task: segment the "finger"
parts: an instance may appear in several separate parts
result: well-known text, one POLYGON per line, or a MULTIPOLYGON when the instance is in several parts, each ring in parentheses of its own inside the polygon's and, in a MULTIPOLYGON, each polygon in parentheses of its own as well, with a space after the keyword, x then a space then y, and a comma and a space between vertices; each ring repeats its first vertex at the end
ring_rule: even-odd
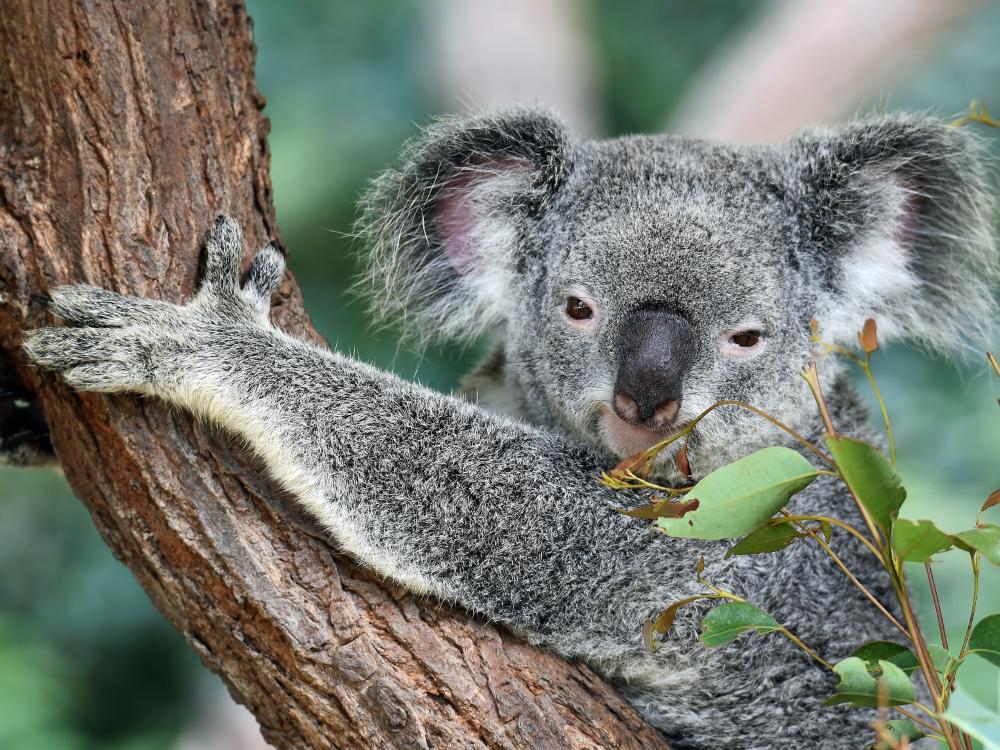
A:
POLYGON ((274 291, 283 278, 285 269, 285 263, 283 255, 275 244, 271 243, 266 246, 254 257, 243 286, 244 291, 257 298, 267 306, 274 291))
POLYGON ((212 228, 206 236, 205 247, 207 255, 206 260, 206 281, 217 291, 236 291, 240 264, 243 251, 243 241, 240 226, 236 221, 228 217, 220 215, 216 219, 212 228))
POLYGON ((25 355, 42 368, 52 370, 64 370, 82 364, 90 363, 123 362, 137 359, 137 343, 132 333, 117 329, 95 328, 69 328, 51 327, 25 332, 23 347, 25 355))
POLYGON ((52 291, 49 306, 53 313, 67 322, 78 325, 102 327, 121 327, 141 322, 150 322, 166 318, 173 306, 165 302, 126 296, 104 289, 87 285, 60 286, 52 291))
POLYGON ((87 364, 74 367, 63 373, 63 378, 73 387, 79 390, 103 392, 109 393, 116 392, 142 390, 143 381, 136 370, 125 363, 113 362, 103 362, 98 364, 87 364))

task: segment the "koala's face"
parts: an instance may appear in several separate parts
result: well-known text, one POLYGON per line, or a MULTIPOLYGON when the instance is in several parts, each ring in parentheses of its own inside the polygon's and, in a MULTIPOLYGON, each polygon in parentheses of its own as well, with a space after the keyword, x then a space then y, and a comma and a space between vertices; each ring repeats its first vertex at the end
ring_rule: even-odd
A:
MULTIPOLYGON (((506 370, 530 416, 618 456, 631 455, 676 432, 717 401, 742 401, 764 410, 800 432, 818 427, 811 396, 798 374, 810 357, 809 320, 818 319, 824 341, 851 345, 867 317, 877 319, 881 341, 904 335, 945 351, 987 327, 996 314, 992 286, 1000 275, 992 235, 992 196, 983 180, 983 161, 969 132, 927 118, 883 117, 803 134, 780 146, 735 147, 663 136, 574 144, 558 122, 541 113, 520 110, 498 115, 440 122, 407 147, 402 168, 384 173, 367 193, 360 228, 372 253, 369 274, 376 311, 401 316, 418 336, 443 335, 469 337, 499 329, 505 338, 506 370)), ((688 439, 690 465, 697 475, 783 437, 771 424, 737 406, 723 406, 697 424, 688 439)), ((839 366, 829 358, 822 363, 823 380, 829 387, 839 366)))
MULTIPOLYGON (((506 328, 507 365, 549 418, 577 437, 622 457, 644 450, 680 429, 718 400, 739 400, 786 417, 803 413, 810 394, 797 374, 809 357, 809 311, 796 296, 796 280, 787 260, 795 239, 793 219, 765 171, 735 154, 676 139, 634 138, 579 149, 572 174, 526 242, 537 248, 543 261, 523 277, 517 307, 506 328)), ((765 421, 732 405, 716 411, 700 423, 690 437, 689 454, 696 471, 706 468, 695 457, 709 454, 719 464, 773 437, 765 421)))

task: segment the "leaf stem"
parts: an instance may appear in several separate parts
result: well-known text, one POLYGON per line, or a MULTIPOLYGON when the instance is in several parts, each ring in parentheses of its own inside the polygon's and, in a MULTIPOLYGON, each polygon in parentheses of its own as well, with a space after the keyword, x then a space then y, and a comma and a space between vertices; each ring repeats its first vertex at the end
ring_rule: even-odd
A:
POLYGON ((823 539, 813 530, 803 524, 796 524, 796 527, 813 538, 830 557, 858 590, 862 592, 877 609, 908 639, 913 641, 907 630, 877 599, 860 581, 850 570, 843 561, 823 539))
POLYGON ((921 726, 937 735, 939 732, 939 728, 934 726, 929 722, 919 717, 915 714, 897 705, 895 709, 900 713, 911 721, 921 726))
POLYGON ((831 419, 828 408, 823 397, 818 377, 818 370, 815 361, 810 361, 803 369, 802 374, 808 385, 817 403, 823 423, 827 433, 832 437, 836 437, 837 434, 831 419))
MULTIPOLYGON (((815 399, 828 435, 833 438, 838 437, 831 419, 819 380, 817 367, 815 361, 810 361, 802 371, 802 376, 806 381, 815 399)), ((845 483, 859 511, 864 520, 873 541, 877 547, 882 547, 882 541, 876 525, 870 514, 851 487, 845 483)))
POLYGON ((981 556, 978 551, 971 554, 971 561, 973 572, 973 588, 972 599, 968 624, 961 648, 960 657, 964 657, 967 652, 972 633, 978 600, 981 556))
POLYGON ((784 626, 779 626, 778 630, 783 634, 794 644, 819 663, 828 669, 834 671, 833 665, 821 657, 819 654, 809 647, 800 639, 784 626))
MULTIPOLYGON (((779 625, 777 631, 782 633, 794 644, 822 665, 831 671, 835 671, 833 665, 824 659, 815 651, 808 646, 783 625, 779 625)), ((748 601, 726 590, 716 586, 710 583, 699 574, 697 580, 715 593, 717 598, 727 599, 735 602, 746 603, 748 601)))
POLYGON ((932 566, 930 562, 925 562, 925 569, 931 593, 943 648, 947 651, 949 648, 945 624, 939 598, 932 566))
POLYGON ((742 401, 728 399, 716 402, 707 408, 689 422, 683 429, 650 448, 646 453, 650 458, 654 457, 666 447, 690 433, 697 423, 718 407, 730 405, 748 410, 763 418, 785 432, 828 464, 832 466, 835 464, 832 458, 798 432, 771 415, 759 408, 742 401))
POLYGON ((868 381, 871 388, 876 398, 886 430, 888 445, 890 453, 890 461, 893 467, 896 468, 896 453, 894 437, 892 428, 885 403, 870 366, 871 355, 869 354, 864 361, 857 360, 868 381))
POLYGON ((896 454, 894 437, 891 424, 885 403, 871 368, 871 360, 872 352, 868 352, 863 360, 848 348, 833 344, 823 344, 827 353, 834 352, 852 361, 863 371, 877 401, 886 430, 889 447, 891 465, 896 468, 896 454))
POLYGON ((828 523, 843 529, 854 536, 861 542, 881 561, 882 556, 879 550, 858 530, 849 524, 838 519, 831 517, 819 515, 787 515, 786 519, 792 522, 799 521, 817 521, 823 523, 828 523))
POLYGON ((933 698, 936 711, 934 713, 950 750, 962 750, 953 728, 943 716, 942 688, 917 619, 910 603, 901 564, 888 566, 892 582, 901 606, 911 641, 914 645, 922 673, 933 698))

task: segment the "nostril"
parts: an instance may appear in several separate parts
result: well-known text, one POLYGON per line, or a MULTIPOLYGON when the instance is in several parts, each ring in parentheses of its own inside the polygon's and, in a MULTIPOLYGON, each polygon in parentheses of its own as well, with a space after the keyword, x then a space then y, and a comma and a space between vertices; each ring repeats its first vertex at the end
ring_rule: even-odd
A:
POLYGON ((614 394, 613 403, 614 409, 617 415, 625 421, 634 424, 640 421, 639 409, 635 400, 625 392, 621 391, 614 394))
POLYGON ((655 430, 663 429, 669 426, 678 414, 679 408, 679 401, 675 400, 669 400, 663 402, 655 408, 652 416, 648 421, 649 426, 655 430))

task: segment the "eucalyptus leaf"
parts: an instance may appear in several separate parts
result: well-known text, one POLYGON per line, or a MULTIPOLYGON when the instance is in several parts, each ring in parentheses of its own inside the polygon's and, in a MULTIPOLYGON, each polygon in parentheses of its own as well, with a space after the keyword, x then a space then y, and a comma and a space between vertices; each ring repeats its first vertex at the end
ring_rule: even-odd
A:
POLYGON ((951 535, 956 545, 967 551, 978 551, 985 558, 995 565, 1000 566, 1000 526, 993 524, 984 524, 975 528, 951 535))
POLYGON ((875 750, 893 750, 894 747, 898 747, 900 742, 905 739, 909 742, 913 742, 925 736, 925 734, 917 725, 910 721, 905 719, 899 720, 891 720, 885 723, 886 730, 889 732, 896 744, 892 745, 883 740, 879 741, 875 746, 875 750))
POLYGON ((879 526, 886 530, 890 528, 893 519, 906 498, 906 492, 897 473, 887 458, 873 446, 853 438, 826 436, 826 443, 844 480, 879 526))
POLYGON ((684 496, 687 502, 698 500, 698 507, 679 518, 661 518, 656 522, 658 527, 671 536, 714 540, 743 536, 759 527, 785 505, 790 497, 810 484, 819 473, 800 453, 785 447, 768 447, 720 468, 703 478, 684 496))
POLYGON ((882 660, 877 663, 876 674, 872 674, 863 659, 854 656, 844 659, 833 667, 838 677, 838 682, 835 694, 823 703, 828 706, 843 703, 848 703, 860 707, 874 707, 880 704, 891 706, 902 705, 914 702, 916 698, 913 685, 904 671, 891 662, 882 660))
POLYGON ((959 686, 955 688, 950 697, 948 709, 944 712, 944 717, 951 723, 959 729, 982 743, 984 750, 1000 750, 1000 714, 981 705, 959 686))
POLYGON ((1000 488, 992 492, 981 507, 980 512, 983 512, 997 505, 1000 505, 1000 488))
POLYGON ((892 525, 892 545, 897 557, 901 560, 911 562, 929 562, 934 554, 950 549, 953 545, 953 540, 949 535, 941 531, 929 520, 912 521, 907 519, 897 519, 892 525))
POLYGON ((715 647, 729 643, 745 632, 753 630, 760 634, 779 630, 781 626, 773 617, 758 607, 747 602, 731 602, 717 606, 706 615, 702 622, 703 630, 700 639, 706 646, 715 647))
POLYGON ((789 523, 774 523, 768 522, 749 534, 728 550, 724 557, 728 558, 734 556, 760 554, 778 551, 788 546, 797 539, 805 536, 789 523))
POLYGON ((981 619, 974 627, 970 637, 969 649, 996 666, 1000 666, 1000 614, 992 614, 981 619))
POLYGON ((862 659, 870 669, 875 669, 880 660, 891 661, 901 668, 907 675, 919 668, 919 663, 915 656, 907 647, 887 641, 874 641, 862 645, 853 652, 852 656, 862 659))
MULTIPOLYGON (((854 651, 852 655, 864 660, 869 669, 876 669, 879 661, 887 661, 897 666, 909 675, 919 670, 919 662, 916 656, 909 648, 887 641, 874 641, 863 645, 854 651)), ((952 659, 951 654, 938 644, 926 644, 936 670, 944 675, 952 659)))
POLYGON ((710 596, 702 595, 698 595, 679 600, 673 603, 663 610, 656 619, 653 626, 654 632, 662 635, 667 633, 670 629, 680 609, 700 599, 711 598, 710 596))
POLYGON ((943 674, 948 673, 949 668, 954 660, 951 653, 938 644, 928 643, 927 648, 936 671, 943 674))

